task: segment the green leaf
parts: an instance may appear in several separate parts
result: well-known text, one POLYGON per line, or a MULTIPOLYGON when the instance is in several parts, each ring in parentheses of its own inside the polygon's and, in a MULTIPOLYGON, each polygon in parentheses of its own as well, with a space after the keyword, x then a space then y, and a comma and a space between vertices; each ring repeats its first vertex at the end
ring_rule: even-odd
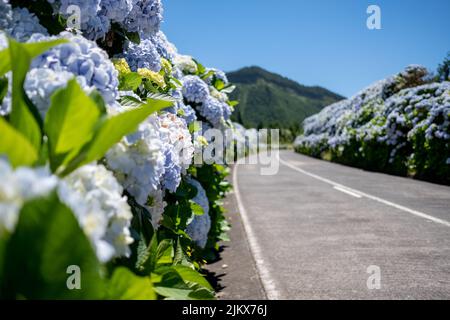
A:
POLYGON ((127 32, 125 33, 127 38, 127 39, 136 44, 140 44, 140 39, 139 32, 127 32))
POLYGON ((239 101, 233 100, 234 101, 229 101, 227 102, 229 106, 233 107, 239 104, 239 101))
POLYGON ((9 82, 7 77, 6 76, 0 77, 0 105, 6 96, 8 92, 8 84, 9 82))
POLYGON ((204 214, 205 213, 202 207, 198 204, 191 200, 189 200, 190 206, 190 207, 192 211, 195 215, 200 216, 204 214))
POLYGON ((161 279, 158 283, 154 283, 154 288, 157 293, 165 297, 170 299, 183 300, 194 300, 189 296, 194 290, 186 284, 181 277, 176 271, 169 267, 162 275, 161 279))
POLYGON ((191 122, 188 127, 189 128, 189 132, 192 134, 201 130, 202 129, 200 123, 201 122, 195 121, 193 122, 191 122))
POLYGON ((24 166, 30 166, 34 164, 38 159, 38 152, 24 136, 14 128, 7 123, 3 118, 0 118, 0 128, 1 136, 0 151, 0 155, 6 155, 10 162, 13 167, 24 166))
POLYGON ((140 245, 138 249, 138 256, 136 264, 136 269, 141 273, 145 275, 149 275, 150 273, 154 271, 156 263, 156 254, 158 246, 157 236, 156 231, 153 235, 151 240, 148 246, 144 243, 140 242, 140 245))
POLYGON ((40 150, 41 141, 42 137, 41 134, 42 120, 37 109, 29 100, 24 90, 23 86, 32 58, 24 46, 14 40, 9 39, 9 45, 10 55, 14 58, 14 62, 12 65, 12 71, 13 75, 12 80, 12 110, 10 116, 10 121, 13 126, 25 136, 30 142, 36 150, 40 150))
POLYGON ((225 84, 222 80, 218 79, 215 79, 214 83, 214 87, 218 90, 221 91, 223 88, 224 90, 225 84))
POLYGON ((200 285, 201 286, 211 291, 213 291, 213 289, 209 282, 198 272, 195 270, 189 267, 181 265, 174 266, 174 268, 185 282, 189 282, 200 285))
POLYGON ((120 103, 122 107, 136 108, 141 106, 145 103, 135 97, 131 96, 122 96, 120 100, 120 103))
MULTIPOLYGON (((32 43, 25 43, 20 45, 26 50, 31 59, 32 59, 44 53, 51 48, 58 45, 69 42, 65 39, 56 39, 58 40, 47 41, 32 43)), ((9 48, 0 51, 0 76, 2 76, 8 72, 12 70, 9 48)), ((13 63, 18 63, 15 59, 13 63)))
POLYGON ((131 72, 123 75, 120 77, 120 81, 119 90, 124 91, 134 91, 141 85, 143 78, 139 74, 135 72, 131 72))
POLYGON ((4 75, 11 70, 10 56, 9 49, 10 48, 8 48, 1 51, 0 52, 0 76, 2 76, 4 75))
POLYGON ((51 104, 46 116, 45 123, 45 131, 49 140, 51 166, 54 172, 64 160, 64 155, 75 149, 80 150, 84 144, 91 140, 94 134, 97 123, 100 117, 100 111, 95 102, 88 96, 87 96, 74 78, 67 85, 67 87, 59 90, 52 95, 51 100, 51 104))
POLYGON ((174 256, 174 252, 173 241, 170 239, 164 239, 159 243, 156 254, 156 265, 169 264, 171 264, 173 260, 174 256))
POLYGON ((161 267, 156 270, 156 274, 160 275, 158 283, 154 283, 155 291, 159 294, 169 299, 184 300, 210 300, 214 299, 214 292, 208 288, 212 288, 207 281, 199 274, 194 270, 187 267, 178 266, 176 267, 161 267), (187 280, 183 280, 184 276, 187 280))
POLYGON ((0 297, 11 299, 18 297, 24 297, 28 299, 99 299, 104 297, 104 283, 100 275, 100 266, 90 242, 85 235, 73 213, 59 201, 57 195, 54 193, 47 197, 30 201, 23 206, 15 232, 11 235, 5 253, 4 280, 0 297), (69 277, 75 274, 68 271, 69 266, 78 266, 80 271, 80 289, 69 289, 67 285, 73 283, 69 277))
POLYGON ((73 159, 61 173, 63 176, 68 174, 80 166, 102 158, 111 147, 122 139, 122 137, 135 131, 138 125, 153 113, 171 105, 171 103, 167 101, 149 99, 147 103, 137 108, 132 109, 111 117, 107 117, 103 119, 102 123, 97 126, 96 132, 93 138, 83 149, 77 157, 73 159))
POLYGON ((107 107, 102 95, 101 95, 99 91, 95 90, 93 90, 89 95, 89 96, 96 105, 98 109, 101 114, 106 114, 107 112, 107 107))
POLYGON ((128 269, 123 267, 120 267, 115 270, 111 279, 108 286, 108 298, 116 300, 157 300, 157 295, 153 289, 153 285, 149 277, 141 277, 134 274, 128 269))
POLYGON ((172 103, 177 102, 177 99, 176 99, 171 96, 167 94, 157 93, 151 93, 147 94, 147 99, 160 100, 161 100, 172 103))

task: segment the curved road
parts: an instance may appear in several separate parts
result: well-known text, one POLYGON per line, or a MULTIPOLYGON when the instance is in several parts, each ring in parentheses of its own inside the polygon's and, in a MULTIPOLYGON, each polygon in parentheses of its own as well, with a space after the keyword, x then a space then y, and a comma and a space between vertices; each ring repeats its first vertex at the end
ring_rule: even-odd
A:
POLYGON ((272 176, 264 176, 260 174, 261 165, 240 164, 235 166, 234 174, 236 197, 256 265, 268 297, 274 299, 450 299, 450 187, 365 171, 306 157, 289 151, 281 151, 279 172, 272 176))

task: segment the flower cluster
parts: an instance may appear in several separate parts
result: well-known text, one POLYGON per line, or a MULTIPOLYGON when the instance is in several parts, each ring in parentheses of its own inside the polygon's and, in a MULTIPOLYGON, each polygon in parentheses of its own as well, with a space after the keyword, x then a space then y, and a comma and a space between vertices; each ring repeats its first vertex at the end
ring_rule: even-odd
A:
POLYGON ((378 82, 349 99, 336 103, 325 108, 319 113, 306 119, 304 123, 304 135, 297 138, 295 144, 299 151, 316 156, 331 152, 335 160, 368 168, 397 173, 414 172, 418 176, 423 174, 434 181, 440 177, 431 177, 431 168, 447 167, 446 160, 449 156, 450 136, 450 82, 426 83, 427 71, 421 66, 411 66, 396 76, 378 82), (433 148, 441 149, 441 156, 431 155, 433 148))
POLYGON ((127 202, 127 198, 122 196, 123 190, 122 186, 116 180, 111 172, 107 170, 104 166, 94 164, 82 167, 61 181, 58 187, 58 194, 61 200, 70 207, 78 220, 82 228, 92 243, 100 261, 105 262, 110 260, 115 257, 126 257, 130 255, 130 250, 129 246, 133 241, 130 234, 130 227, 132 216, 131 210, 127 202))
MULTIPOLYGON (((65 86, 68 81, 75 77, 83 89, 88 93, 97 90, 102 96, 107 104, 113 106, 118 98, 118 73, 104 51, 97 46, 94 42, 88 40, 81 36, 72 34, 64 31, 61 35, 49 37, 41 34, 34 34, 29 40, 29 42, 36 42, 63 38, 69 40, 69 42, 55 47, 35 59, 32 64, 32 68, 28 74, 25 83, 25 90, 29 97, 39 110, 43 117, 50 106, 50 97, 56 90, 65 86)), ((2 113, 7 114, 10 110, 10 101, 7 97, 2 105, 2 113)))
POLYGON ((4 231, 12 232, 18 220, 20 210, 25 202, 32 199, 47 195, 56 187, 58 180, 45 168, 41 168, 33 169, 24 167, 13 170, 6 160, 0 158, 0 237, 4 231))
POLYGON ((191 75, 186 75, 181 80, 183 84, 183 95, 187 103, 193 104, 201 116, 204 118, 215 127, 219 127, 222 123, 230 118, 232 111, 227 102, 228 97, 226 95, 222 94, 212 87, 210 88, 207 83, 197 76, 191 75))

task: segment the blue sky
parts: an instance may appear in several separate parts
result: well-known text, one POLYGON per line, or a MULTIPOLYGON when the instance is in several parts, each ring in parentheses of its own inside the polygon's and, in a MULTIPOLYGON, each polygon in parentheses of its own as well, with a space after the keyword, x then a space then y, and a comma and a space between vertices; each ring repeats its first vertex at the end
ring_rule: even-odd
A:
POLYGON ((399 71, 408 64, 421 64, 434 70, 450 49, 450 0, 444 0, 307 0, 222 0, 165 0, 165 21, 162 28, 171 41, 175 43, 181 53, 193 55, 204 64, 230 71, 246 66, 257 65, 295 80, 306 85, 320 85, 348 97, 371 83, 399 71), (366 10, 370 4, 380 5, 382 15, 382 30, 368 30, 366 26, 367 15, 366 10))

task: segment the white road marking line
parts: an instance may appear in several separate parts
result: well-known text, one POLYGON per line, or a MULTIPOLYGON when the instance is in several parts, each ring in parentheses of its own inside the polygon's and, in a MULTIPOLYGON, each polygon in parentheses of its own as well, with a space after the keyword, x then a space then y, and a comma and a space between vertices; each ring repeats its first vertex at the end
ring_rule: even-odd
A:
POLYGON ((359 195, 384 204, 395 208, 409 213, 416 216, 450 227, 450 222, 440 219, 422 212, 411 209, 404 206, 400 205, 394 203, 372 195, 356 190, 322 177, 299 168, 293 165, 288 162, 283 160, 277 155, 278 160, 283 164, 288 167, 294 170, 323 182, 331 185, 336 188, 336 187, 341 188, 359 195))
POLYGON ((339 186, 335 186, 333 187, 334 189, 347 194, 357 198, 362 198, 362 196, 361 195, 346 189, 339 186))
POLYGON ((270 272, 266 266, 264 260, 262 256, 262 252, 261 248, 258 243, 250 223, 247 213, 243 204, 241 198, 238 185, 237 170, 239 161, 235 163, 233 171, 233 182, 234 192, 240 214, 246 234, 249 245, 254 258, 257 270, 265 291, 266 295, 269 300, 276 300, 280 299, 280 294, 276 287, 274 280, 271 276, 270 272))

